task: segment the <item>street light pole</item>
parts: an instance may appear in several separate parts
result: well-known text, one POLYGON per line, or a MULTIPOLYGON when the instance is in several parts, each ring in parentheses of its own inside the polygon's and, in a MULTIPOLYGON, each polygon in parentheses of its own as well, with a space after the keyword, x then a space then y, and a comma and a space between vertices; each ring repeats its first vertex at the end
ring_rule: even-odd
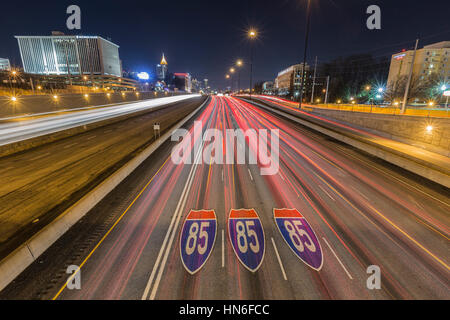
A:
POLYGON ((316 55, 315 62, 314 71, 312 87, 311 101, 311 105, 314 101, 314 93, 316 77, 317 60, 317 56, 316 55))
POLYGON ((251 43, 250 46, 251 46, 250 51, 250 100, 252 100, 252 80, 253 64, 253 43, 251 43))
POLYGON ((240 78, 241 68, 243 64, 242 60, 238 59, 236 62, 236 65, 238 69, 238 95, 240 92, 240 78))
MULTIPOLYGON (((253 63, 253 43, 251 43, 250 46, 250 89, 249 87, 250 95, 250 100, 252 100, 252 81, 253 63)), ((248 33, 248 35, 251 41, 257 37, 257 32, 253 29, 251 29, 248 33)))
POLYGON ((300 90, 300 98, 299 107, 301 110, 302 104, 305 75, 306 71, 305 69, 307 56, 307 48, 309 35, 310 21, 310 0, 308 0, 307 5, 307 15, 306 26, 305 37, 304 54, 301 83, 300 90))
POLYGON ((401 110, 401 114, 404 114, 406 110, 407 101, 412 77, 414 64, 415 60, 416 53, 418 45, 419 39, 417 39, 415 45, 414 53, 413 53, 410 70, 409 72, 408 79, 405 89, 405 93, 404 96, 401 110))

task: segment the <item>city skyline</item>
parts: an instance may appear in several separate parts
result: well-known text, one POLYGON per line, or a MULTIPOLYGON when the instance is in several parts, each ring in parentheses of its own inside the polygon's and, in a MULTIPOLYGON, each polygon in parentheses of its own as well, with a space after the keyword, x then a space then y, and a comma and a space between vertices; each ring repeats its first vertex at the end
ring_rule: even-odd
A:
MULTIPOLYGON (((255 45, 258 51, 254 58, 254 83, 274 79, 279 71, 302 61, 304 29, 305 1, 285 1, 279 4, 249 1, 242 3, 232 2, 222 8, 217 2, 209 5, 202 1, 187 5, 181 2, 164 4, 164 9, 154 10, 158 2, 139 2, 117 11, 114 7, 85 1, 78 2, 82 13, 81 30, 68 31, 65 25, 67 2, 52 4, 51 14, 47 7, 51 4, 28 4, 31 10, 21 13, 25 20, 14 19, 11 15, 4 20, 11 28, 0 31, 3 44, 0 48, 0 57, 10 59, 12 65, 20 65, 20 56, 14 35, 50 35, 51 31, 58 30, 70 35, 98 35, 111 40, 119 45, 123 68, 139 72, 154 72, 154 66, 160 59, 162 51, 171 62, 171 71, 176 72, 188 72, 197 78, 209 78, 212 87, 223 88, 229 85, 225 77, 226 70, 239 58, 245 63, 241 78, 242 88, 248 87, 248 68, 249 44, 245 37, 246 28, 256 27, 261 35, 255 45), (180 28, 177 22, 187 20, 187 28, 180 28), (201 14, 215 8, 215 14, 201 14), (241 10, 236 15, 232 13, 238 6, 241 10), (116 19, 121 23, 108 23, 116 19)), ((384 2, 379 4, 382 11, 382 30, 369 30, 364 26, 368 15, 364 12, 370 1, 349 1, 344 4, 329 0, 313 1, 310 45, 307 62, 311 65, 316 55, 321 63, 340 56, 361 53, 371 53, 375 56, 388 56, 403 49, 412 49, 415 38, 419 37, 421 46, 448 39, 450 32, 444 9, 445 1, 434 1, 432 13, 427 14, 427 3, 409 3, 400 16, 394 5, 384 2), (407 22, 415 20, 413 29, 407 22), (319 21, 328 20, 326 27, 319 21)), ((12 4, 4 4, 6 11, 12 11, 12 4)), ((395 5, 401 6, 402 0, 395 5)))

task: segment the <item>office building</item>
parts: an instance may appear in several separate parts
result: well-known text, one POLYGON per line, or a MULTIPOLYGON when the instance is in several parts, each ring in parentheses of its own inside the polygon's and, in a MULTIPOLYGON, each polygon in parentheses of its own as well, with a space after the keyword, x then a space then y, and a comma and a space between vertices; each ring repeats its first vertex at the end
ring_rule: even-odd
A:
POLYGON ((173 82, 174 85, 177 90, 186 92, 191 93, 192 89, 191 77, 189 73, 174 73, 174 77, 173 82))
POLYGON ((119 56, 119 46, 110 41, 97 36, 71 36, 55 32, 50 36, 14 36, 18 41, 24 72, 32 74, 53 75, 101 75, 122 77, 121 63, 119 56))
POLYGON ((165 81, 167 75, 168 69, 168 65, 163 52, 162 58, 160 64, 157 64, 156 67, 156 71, 157 79, 160 81, 165 81))
POLYGON ((0 58, 0 71, 9 71, 11 70, 10 63, 9 59, 4 58, 0 58))
MULTIPOLYGON (((450 81, 450 41, 442 41, 442 42, 431 44, 417 50, 413 67, 413 77, 418 80, 423 80, 428 76, 435 74, 443 81, 448 82, 450 81)), ((394 89, 397 84, 399 79, 407 78, 409 74, 414 52, 412 49, 407 51, 403 51, 392 55, 391 59, 387 87, 394 89)))
MULTIPOLYGON (((295 98, 299 96, 300 89, 302 76, 303 64, 297 64, 289 67, 285 69, 278 73, 278 75, 275 80, 275 85, 274 87, 279 95, 284 96, 289 96, 295 98)), ((305 72, 309 72, 309 66, 307 63, 305 66, 305 72)))
POLYGON ((272 95, 274 90, 274 82, 272 81, 267 81, 262 84, 262 92, 265 94, 272 95))

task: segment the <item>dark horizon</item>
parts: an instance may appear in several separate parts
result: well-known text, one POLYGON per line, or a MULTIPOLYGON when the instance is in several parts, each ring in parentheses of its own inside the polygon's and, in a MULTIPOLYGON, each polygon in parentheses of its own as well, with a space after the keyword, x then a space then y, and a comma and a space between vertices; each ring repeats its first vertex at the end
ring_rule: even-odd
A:
MULTIPOLYGON (((132 1, 126 4, 82 1, 73 2, 65 1, 25 4, 28 8, 17 15, 16 4, 9 2, 2 4, 5 12, 10 12, 3 19, 5 27, 0 32, 1 43, 0 57, 9 58, 13 65, 22 65, 15 35, 49 35, 56 30, 69 34, 98 35, 119 45, 119 53, 125 70, 153 72, 155 64, 159 63, 162 53, 166 55, 170 72, 189 72, 194 78, 201 79, 208 78, 212 88, 224 88, 227 84, 225 75, 237 58, 243 59, 245 65, 241 75, 242 88, 248 86, 248 67, 249 45, 245 32, 251 25, 259 30, 260 38, 255 42, 254 67, 254 82, 274 79, 279 71, 293 64, 299 63, 303 60, 305 0, 297 1, 284 0, 276 3, 269 1, 250 1, 242 2, 233 0, 223 3, 200 0, 190 3, 175 1, 171 3, 132 1), (81 30, 70 31, 64 26, 67 18, 66 9, 72 3, 81 7, 81 30)), ((448 2, 439 0, 414 2, 403 0, 395 1, 350 1, 323 0, 312 2, 311 34, 308 51, 308 63, 312 64, 316 55, 320 63, 342 56, 369 52, 376 57, 388 56, 403 49, 413 48, 415 38, 420 37, 419 47, 432 43, 450 39, 450 23, 448 19, 448 2), (381 7, 381 30, 367 30, 366 25, 366 7, 375 3, 381 7)))

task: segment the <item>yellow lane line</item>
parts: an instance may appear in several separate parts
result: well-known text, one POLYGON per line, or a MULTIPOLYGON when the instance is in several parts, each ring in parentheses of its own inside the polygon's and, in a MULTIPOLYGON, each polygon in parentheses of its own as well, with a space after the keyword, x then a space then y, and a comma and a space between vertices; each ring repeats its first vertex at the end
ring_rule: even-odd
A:
POLYGON ((108 236, 117 225, 122 219, 124 216, 134 204, 158 174, 165 165, 170 158, 169 156, 162 165, 154 175, 147 183, 126 209, 120 216, 110 229, 108 231, 97 244, 81 264, 78 269, 66 282, 52 299, 52 300, 56 300, 60 295, 66 287, 68 282, 77 274, 90 258, 93 254, 108 236))

